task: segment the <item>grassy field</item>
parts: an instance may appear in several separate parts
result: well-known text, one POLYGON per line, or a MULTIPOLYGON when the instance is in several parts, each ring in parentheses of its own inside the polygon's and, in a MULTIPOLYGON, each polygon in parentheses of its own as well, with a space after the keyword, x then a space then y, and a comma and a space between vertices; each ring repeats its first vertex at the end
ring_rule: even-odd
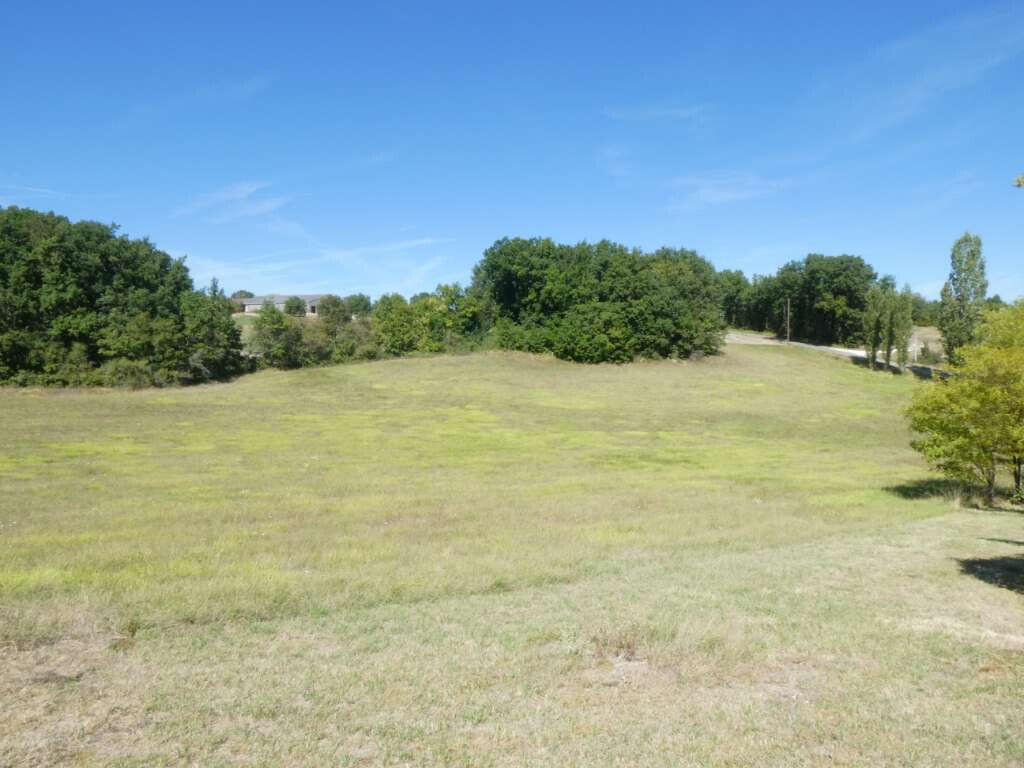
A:
POLYGON ((413 359, 247 376, 233 384, 133 392, 0 390, 0 765, 246 765, 699 766, 935 765, 1018 766, 1024 764, 1024 581, 1020 577, 1024 517, 1014 512, 960 509, 910 449, 901 411, 918 381, 882 374, 809 350, 751 345, 699 362, 585 367, 516 353, 413 359))

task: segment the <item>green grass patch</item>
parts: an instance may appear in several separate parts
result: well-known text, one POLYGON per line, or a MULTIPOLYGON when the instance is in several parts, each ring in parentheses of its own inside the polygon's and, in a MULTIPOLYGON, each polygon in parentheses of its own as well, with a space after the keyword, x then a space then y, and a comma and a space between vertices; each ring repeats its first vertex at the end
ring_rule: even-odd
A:
POLYGON ((737 346, 704 361, 585 367, 527 355, 498 353, 400 360, 245 376, 237 382, 168 391, 0 391, 0 764, 232 764, 441 765, 936 764, 1019 765, 1024 757, 1020 701, 1024 691, 1024 597, 988 574, 1024 549, 1019 515, 958 510, 946 494, 899 492, 929 486, 932 476, 911 449, 901 412, 919 381, 877 374, 810 350, 737 346))

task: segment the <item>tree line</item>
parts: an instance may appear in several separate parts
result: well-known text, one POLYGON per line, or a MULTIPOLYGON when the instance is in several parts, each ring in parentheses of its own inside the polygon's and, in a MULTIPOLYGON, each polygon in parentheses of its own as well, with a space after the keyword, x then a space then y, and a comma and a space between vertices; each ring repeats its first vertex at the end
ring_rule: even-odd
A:
POLYGON ((294 296, 294 312, 265 303, 254 320, 250 347, 263 364, 284 368, 387 356, 469 350, 490 347, 547 353, 576 362, 625 362, 640 358, 689 357, 696 352, 710 354, 720 350, 725 328, 713 266, 692 251, 663 249, 650 254, 609 242, 561 245, 547 239, 505 239, 492 245, 475 268, 471 285, 445 284, 407 300, 399 294, 386 294, 371 304, 365 296, 321 298, 315 319, 306 316, 303 301, 294 296))
POLYGON ((116 227, 83 220, 75 223, 54 214, 10 207, 0 210, 0 380, 22 385, 121 385, 142 386, 193 383, 230 377, 245 369, 238 328, 232 319, 232 305, 215 281, 208 289, 196 290, 183 262, 155 248, 149 241, 118 236, 116 227))
POLYGON ((148 242, 119 235, 116 227, 13 207, 0 210, 0 381, 22 384, 177 384, 222 379, 262 366, 288 368, 409 354, 470 350, 491 347, 549 353, 566 360, 594 363, 713 354, 720 350, 727 325, 766 330, 783 337, 825 344, 864 345, 872 362, 905 364, 911 325, 934 322, 942 327, 951 360, 957 346, 968 343, 982 311, 995 305, 967 274, 980 263, 980 240, 965 235, 954 250, 961 266, 938 302, 930 302, 881 276, 859 256, 812 254, 784 265, 773 275, 748 278, 740 271, 719 271, 693 250, 664 248, 649 253, 611 242, 560 244, 548 239, 503 238, 485 250, 468 286, 446 284, 408 299, 392 292, 373 301, 363 294, 324 297, 315 319, 307 318, 303 301, 293 296, 282 311, 271 305, 261 309, 243 341, 231 314, 234 306, 216 283, 197 291, 182 260, 171 257, 148 242))

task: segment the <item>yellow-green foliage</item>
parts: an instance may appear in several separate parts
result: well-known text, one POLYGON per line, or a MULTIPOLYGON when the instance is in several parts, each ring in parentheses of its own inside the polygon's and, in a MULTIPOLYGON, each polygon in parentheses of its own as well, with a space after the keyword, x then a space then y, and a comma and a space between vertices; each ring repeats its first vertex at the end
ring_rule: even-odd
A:
POLYGON ((911 377, 883 377, 805 349, 729 346, 724 356, 697 361, 589 367, 509 352, 255 373, 229 384, 137 392, 0 390, 0 764, 153 765, 751 765, 882 764, 899 755, 916 764, 1020 765, 1023 612, 1018 594, 961 574, 957 559, 1012 551, 1020 520, 954 513, 947 499, 927 497, 935 482, 911 450, 900 413, 917 384, 911 377))
POLYGON ((1015 492, 1021 494, 1021 465, 1024 461, 1024 300, 1013 306, 989 313, 979 329, 980 343, 962 348, 953 378, 919 391, 910 410, 911 426, 919 435, 914 444, 930 461, 954 479, 984 487, 987 501, 992 502, 1000 464, 1008 464, 1015 472, 1015 492))

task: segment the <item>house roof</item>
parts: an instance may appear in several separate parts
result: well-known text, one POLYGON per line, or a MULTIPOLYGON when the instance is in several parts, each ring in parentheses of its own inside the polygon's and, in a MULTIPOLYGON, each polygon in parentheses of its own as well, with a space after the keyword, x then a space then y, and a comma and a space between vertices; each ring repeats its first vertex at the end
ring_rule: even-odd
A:
POLYGON ((261 306, 268 301, 274 304, 282 304, 294 295, 308 303, 314 302, 319 302, 326 294, 269 294, 271 295, 257 296, 241 299, 243 306, 257 305, 261 306))

